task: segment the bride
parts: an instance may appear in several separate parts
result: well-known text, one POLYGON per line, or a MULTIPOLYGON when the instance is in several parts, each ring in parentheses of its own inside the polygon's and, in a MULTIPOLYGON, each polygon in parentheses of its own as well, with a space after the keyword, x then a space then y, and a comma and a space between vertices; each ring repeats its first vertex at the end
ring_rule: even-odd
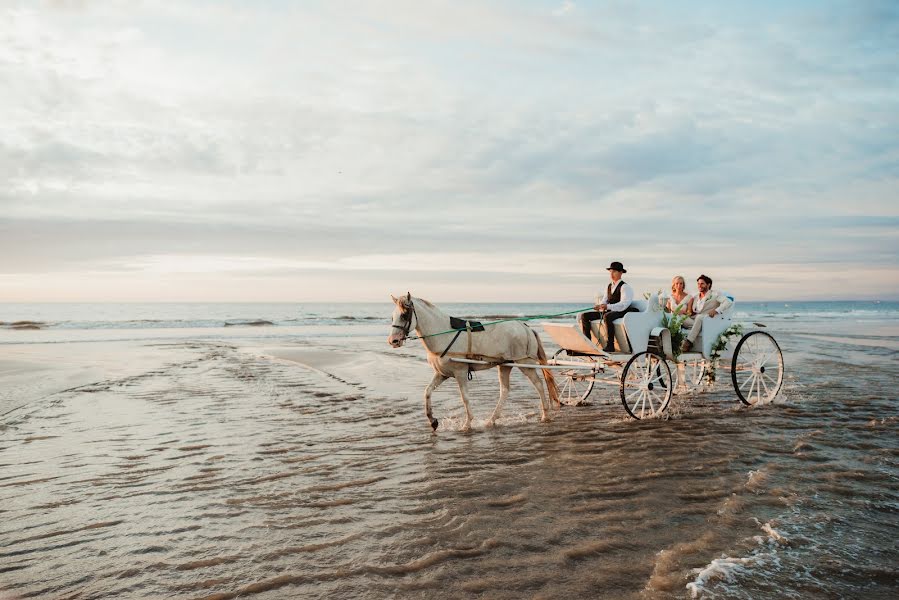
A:
POLYGON ((671 289, 671 295, 668 299, 666 304, 664 310, 675 315, 684 315, 688 316, 692 315, 693 297, 685 292, 685 281, 683 277, 679 275, 672 278, 671 289))

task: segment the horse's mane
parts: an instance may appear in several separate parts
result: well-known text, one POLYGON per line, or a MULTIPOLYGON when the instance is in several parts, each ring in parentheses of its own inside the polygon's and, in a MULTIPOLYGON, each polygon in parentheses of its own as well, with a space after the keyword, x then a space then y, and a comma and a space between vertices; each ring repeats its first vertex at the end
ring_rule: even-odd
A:
POLYGON ((421 298, 417 298, 418 301, 424 304, 429 307, 434 308, 436 307, 432 304, 432 303, 427 300, 421 298))

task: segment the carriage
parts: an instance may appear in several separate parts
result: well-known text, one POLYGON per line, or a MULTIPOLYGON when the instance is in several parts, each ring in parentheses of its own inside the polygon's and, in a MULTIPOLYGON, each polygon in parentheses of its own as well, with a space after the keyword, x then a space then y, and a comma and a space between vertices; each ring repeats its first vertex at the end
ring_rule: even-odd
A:
MULTIPOLYGON (((454 378, 458 384, 466 415, 464 429, 469 429, 472 420, 467 391, 471 372, 495 367, 499 369, 500 395, 488 425, 495 423, 509 390, 509 372, 518 367, 531 381, 540 396, 541 420, 548 420, 546 397, 536 370, 542 370, 549 398, 558 404, 578 405, 585 403, 597 383, 617 385, 622 405, 634 420, 663 416, 675 391, 688 391, 711 381, 720 362, 724 361, 730 338, 740 336, 731 353, 729 364, 721 365, 722 370, 729 371, 735 392, 742 403, 752 405, 770 402, 778 395, 784 379, 784 364, 781 350, 772 335, 759 329, 743 333, 741 328, 732 328, 733 302, 714 317, 705 316, 700 337, 693 343, 697 351, 677 354, 658 293, 632 303, 634 310, 613 322, 614 352, 607 353, 575 324, 542 323, 543 329, 560 348, 550 359, 536 332, 523 322, 533 318, 509 319, 484 324, 448 316, 427 300, 415 298, 410 294, 393 300, 395 304, 388 343, 396 349, 409 339, 422 339, 435 375, 425 391, 425 413, 433 429, 437 430, 438 422, 431 412, 431 394, 445 379, 454 378), (561 376, 562 381, 557 387, 556 376, 561 376)), ((591 324, 597 341, 601 340, 598 320, 591 324)))
MULTIPOLYGON (((749 406, 772 401, 778 394, 783 383, 784 366, 782 353, 775 339, 767 332, 757 329, 743 333, 741 328, 732 328, 733 304, 713 318, 706 317, 693 351, 677 355, 657 293, 647 299, 634 301, 631 305, 638 310, 626 314, 614 322, 614 353, 606 353, 599 344, 586 337, 578 326, 571 324, 543 323, 543 329, 559 347, 549 364, 561 370, 560 395, 562 402, 571 405, 584 404, 597 383, 618 386, 621 403, 632 418, 639 419, 659 416, 666 411, 674 393, 693 391, 713 381, 716 368, 730 372, 730 378, 737 396, 742 403, 749 406), (739 336, 727 362, 726 349, 730 344, 728 338, 739 336)), ((602 339, 598 320, 590 324, 597 341, 602 339)))

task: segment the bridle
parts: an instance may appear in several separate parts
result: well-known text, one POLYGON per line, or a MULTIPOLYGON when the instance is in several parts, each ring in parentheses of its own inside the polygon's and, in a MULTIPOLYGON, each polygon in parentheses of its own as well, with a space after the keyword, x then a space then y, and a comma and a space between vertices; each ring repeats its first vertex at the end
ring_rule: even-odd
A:
POLYGON ((410 297, 408 307, 403 306, 408 309, 401 312, 401 316, 407 317, 404 325, 392 324, 392 328, 403 330, 403 336, 401 342, 407 339, 412 327, 413 317, 417 322, 417 317, 414 306, 410 297))

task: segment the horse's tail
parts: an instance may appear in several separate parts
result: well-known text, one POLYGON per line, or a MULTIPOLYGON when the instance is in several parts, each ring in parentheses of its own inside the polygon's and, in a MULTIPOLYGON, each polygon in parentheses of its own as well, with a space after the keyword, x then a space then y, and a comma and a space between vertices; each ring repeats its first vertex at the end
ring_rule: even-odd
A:
MULTIPOLYGON (((554 376, 551 369, 542 369, 548 393, 550 398, 557 408, 561 405, 559 396, 554 376)), ((537 353, 538 362, 542 365, 547 365, 548 363, 545 351, 539 336, 536 331, 530 330, 534 333, 537 343, 538 355, 537 353)))

